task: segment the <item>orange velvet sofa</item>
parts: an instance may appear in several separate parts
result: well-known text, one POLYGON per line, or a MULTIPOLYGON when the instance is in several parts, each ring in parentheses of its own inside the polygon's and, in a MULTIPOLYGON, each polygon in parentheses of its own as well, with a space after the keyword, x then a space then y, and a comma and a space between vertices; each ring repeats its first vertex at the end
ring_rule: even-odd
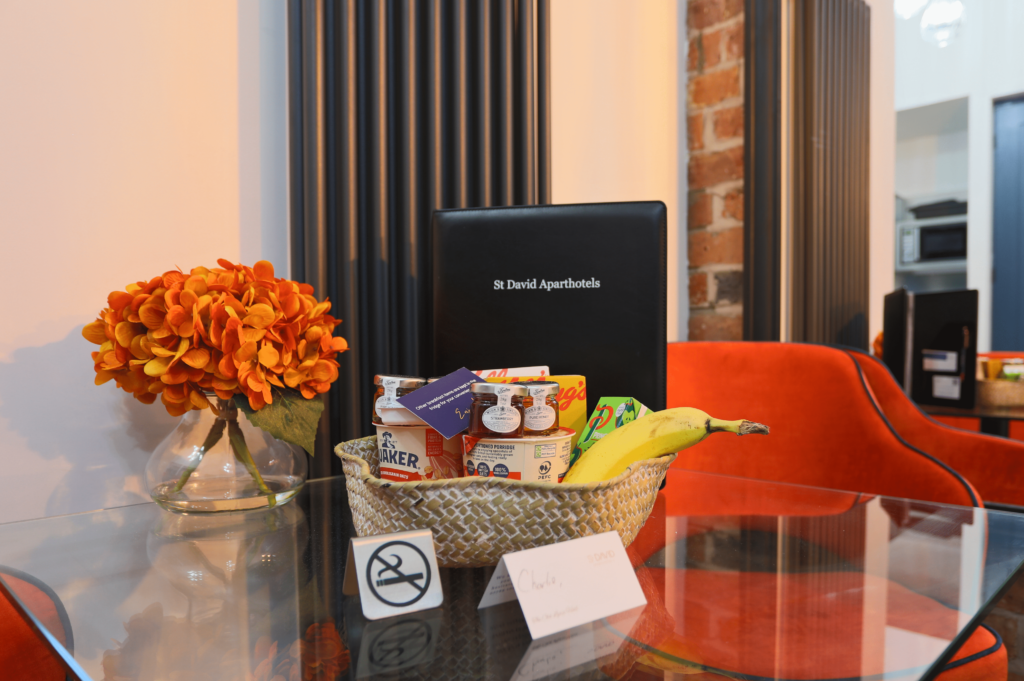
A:
MULTIPOLYGON (((720 419, 750 419, 772 427, 768 437, 744 437, 741 443, 726 435, 717 435, 679 454, 664 493, 669 517, 675 507, 679 515, 749 513, 751 526, 757 527, 757 516, 801 516, 802 499, 784 499, 780 508, 759 508, 747 495, 736 512, 737 499, 708 499, 695 492, 696 485, 673 485, 671 478, 697 471, 966 506, 981 506, 985 494, 995 494, 1002 500, 1014 499, 1010 483, 1001 487, 984 475, 981 494, 957 468, 970 456, 956 454, 956 445, 934 446, 937 440, 956 438, 961 434, 926 418, 905 398, 890 392, 876 360, 860 353, 818 345, 764 342, 689 342, 669 345, 667 407, 695 406, 720 419), (678 493, 686 493, 686 502, 673 497, 678 493), (876 389, 870 375, 884 389, 876 389), (906 438, 899 427, 909 429, 906 438), (888 419, 889 410, 898 416, 888 419)), ((996 633, 979 626, 938 678, 942 681, 1002 680, 1007 678, 1006 650, 996 633)), ((731 603, 736 615, 771 618, 775 590, 753 582, 733 583, 721 575, 701 575, 718 583, 724 599, 704 605, 729 617, 731 603)), ((731 671, 757 676, 759 660, 767 655, 768 649, 732 661, 731 671)), ((796 595, 805 587, 800 576, 776 575, 761 580, 783 579, 796 595)), ((793 669, 798 678, 840 678, 821 669, 793 669)), ((854 511, 866 498, 863 494, 833 499, 854 511)), ((963 432, 977 452, 994 438, 963 432)), ((922 606, 908 603, 907 611, 889 616, 913 616, 922 606)), ((638 538, 638 551, 650 540, 643 532, 659 532, 645 529, 638 538)), ((838 666, 850 672, 858 661, 837 662, 838 666)), ((774 644, 773 634, 766 631, 765 645, 774 644)), ((860 606, 851 602, 851 617, 860 606)))
MULTIPOLYGON (((0 597, 0 667, 3 671, 0 678, 7 679, 31 679, 35 681, 62 681, 68 677, 62 663, 42 641, 6 598, 0 597)), ((0 576, 9 589, 21 602, 46 628, 68 652, 73 654, 74 647, 69 619, 61 601, 49 587, 32 576, 8 567, 0 567, 0 576)))

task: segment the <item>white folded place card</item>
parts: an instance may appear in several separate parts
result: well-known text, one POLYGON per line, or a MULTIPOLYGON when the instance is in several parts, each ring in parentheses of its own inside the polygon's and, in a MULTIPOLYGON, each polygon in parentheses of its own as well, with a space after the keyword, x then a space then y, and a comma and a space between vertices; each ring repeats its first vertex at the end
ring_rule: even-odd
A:
POLYGON ((478 606, 479 609, 518 599, 532 637, 536 639, 643 605, 647 602, 618 533, 613 531, 596 535, 508 554, 501 559, 478 606))
POLYGON ((432 534, 429 529, 405 532, 351 539, 346 565, 343 593, 347 595, 360 595, 362 613, 367 619, 374 620, 437 607, 444 601, 440 584, 432 534))

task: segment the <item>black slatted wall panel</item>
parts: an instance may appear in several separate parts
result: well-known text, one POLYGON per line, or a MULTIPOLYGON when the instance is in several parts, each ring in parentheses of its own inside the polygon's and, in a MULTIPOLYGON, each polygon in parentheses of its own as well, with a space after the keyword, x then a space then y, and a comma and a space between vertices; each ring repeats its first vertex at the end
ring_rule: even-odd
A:
POLYGON ((342 355, 340 378, 329 394, 327 417, 323 421, 312 476, 334 473, 331 444, 369 433, 373 373, 423 374, 428 340, 429 226, 433 209, 546 203, 550 202, 549 0, 289 0, 289 44, 292 277, 313 284, 318 295, 329 295, 351 350, 342 355))
POLYGON ((863 0, 812 0, 797 4, 795 27, 797 43, 795 66, 794 150, 793 293, 792 340, 847 345, 866 349, 868 344, 869 206, 869 127, 870 9, 863 0))
POLYGON ((864 0, 797 0, 792 2, 791 43, 783 44, 782 22, 787 21, 783 0, 747 0, 746 68, 745 251, 744 335, 747 340, 775 340, 787 336, 784 310, 788 310, 788 339, 796 341, 846 345, 868 348, 869 128, 870 10, 864 0), (787 242, 780 200, 784 191, 791 205, 787 242), (783 79, 781 50, 790 50, 792 66, 789 77, 783 79), (792 162, 787 176, 780 180, 783 154, 788 151, 792 162), (789 125, 789 149, 781 148, 779 130, 789 125), (780 105, 784 98, 791 106, 791 120, 783 120, 780 105), (789 272, 783 272, 782 250, 790 254, 789 272), (779 283, 789 275, 789 293, 779 283))

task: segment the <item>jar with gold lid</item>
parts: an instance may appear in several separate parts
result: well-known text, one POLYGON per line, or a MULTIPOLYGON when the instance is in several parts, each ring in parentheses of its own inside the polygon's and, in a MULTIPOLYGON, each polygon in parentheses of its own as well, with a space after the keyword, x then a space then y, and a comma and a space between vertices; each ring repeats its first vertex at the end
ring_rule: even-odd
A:
POLYGON ((471 437, 486 438, 519 438, 523 436, 524 422, 523 399, 527 394, 527 389, 520 385, 479 382, 471 384, 470 389, 473 399, 470 411, 470 422, 468 433, 471 437))
POLYGON ((417 377, 398 375, 386 375, 382 374, 374 376, 374 383, 376 387, 373 402, 372 422, 376 424, 384 424, 378 411, 383 408, 396 408, 402 406, 395 400, 425 385, 427 381, 421 377, 417 377))
POLYGON ((553 381, 531 381, 518 383, 527 389, 528 395, 523 399, 524 415, 524 437, 551 435, 559 430, 559 404, 557 398, 561 385, 553 381))

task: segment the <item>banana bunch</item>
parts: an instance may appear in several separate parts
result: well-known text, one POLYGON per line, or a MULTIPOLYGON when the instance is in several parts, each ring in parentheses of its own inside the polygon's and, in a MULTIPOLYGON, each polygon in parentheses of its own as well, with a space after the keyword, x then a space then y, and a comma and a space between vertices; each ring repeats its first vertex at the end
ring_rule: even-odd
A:
POLYGON ((704 412, 695 408, 681 407, 652 413, 616 429, 592 445, 569 470, 562 483, 585 483, 611 479, 623 472, 633 463, 644 459, 655 458, 682 450, 697 444, 714 432, 730 432, 742 435, 755 433, 768 435, 769 427, 746 420, 726 421, 713 418, 704 412))

